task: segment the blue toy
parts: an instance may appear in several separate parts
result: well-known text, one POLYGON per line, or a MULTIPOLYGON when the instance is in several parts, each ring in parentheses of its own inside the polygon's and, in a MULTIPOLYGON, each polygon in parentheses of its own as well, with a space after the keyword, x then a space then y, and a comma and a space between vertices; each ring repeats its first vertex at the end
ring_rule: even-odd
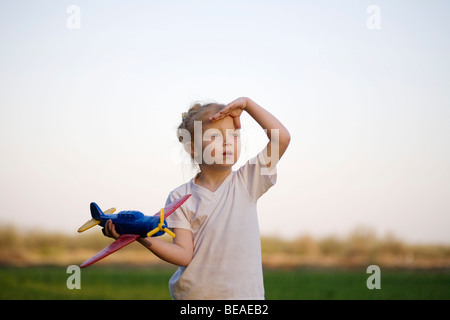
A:
POLYGON ((96 225, 104 226, 108 220, 112 220, 115 226, 116 231, 120 234, 120 237, 107 247, 80 265, 82 269, 102 259, 125 246, 140 238, 155 236, 160 236, 167 232, 172 238, 176 236, 167 227, 165 219, 186 201, 192 195, 188 194, 174 201, 153 216, 146 216, 142 213, 138 211, 122 211, 114 215, 115 207, 103 212, 96 203, 92 202, 90 207, 92 218, 77 230, 82 233, 96 225))

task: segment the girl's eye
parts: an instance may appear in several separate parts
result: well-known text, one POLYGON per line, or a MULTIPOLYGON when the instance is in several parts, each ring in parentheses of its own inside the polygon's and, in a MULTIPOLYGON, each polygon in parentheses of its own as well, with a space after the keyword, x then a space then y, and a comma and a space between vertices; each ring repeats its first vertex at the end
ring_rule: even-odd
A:
POLYGON ((210 135, 210 138, 214 138, 214 139, 219 137, 221 135, 218 133, 214 133, 210 135))

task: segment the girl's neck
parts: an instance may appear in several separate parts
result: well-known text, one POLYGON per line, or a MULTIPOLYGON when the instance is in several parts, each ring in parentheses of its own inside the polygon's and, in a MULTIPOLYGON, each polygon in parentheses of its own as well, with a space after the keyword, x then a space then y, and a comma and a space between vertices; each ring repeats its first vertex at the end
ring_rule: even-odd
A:
POLYGON ((212 170, 207 166, 205 167, 201 167, 201 171, 197 175, 194 180, 194 183, 208 189, 212 192, 214 192, 219 188, 222 183, 229 175, 232 171, 230 167, 224 170, 212 170))

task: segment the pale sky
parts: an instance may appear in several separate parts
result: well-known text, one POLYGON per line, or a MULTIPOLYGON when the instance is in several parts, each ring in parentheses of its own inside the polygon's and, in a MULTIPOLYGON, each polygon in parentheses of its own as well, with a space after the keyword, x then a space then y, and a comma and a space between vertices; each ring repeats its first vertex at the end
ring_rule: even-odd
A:
MULTIPOLYGON (((261 233, 291 238, 307 234, 315 236, 344 235, 359 226, 372 227, 380 237, 390 232, 404 241, 450 243, 450 5, 447 1, 367 1, 363 0, 283 1, 80 1, 10 1, 0 1, 0 223, 73 233, 90 217, 89 203, 95 201, 102 209, 138 210, 148 214, 156 213, 164 204, 169 192, 194 176, 191 167, 180 162, 181 149, 175 135, 182 114, 194 102, 200 100, 227 103, 240 96, 248 96, 275 115, 291 131, 291 145, 279 164, 277 184, 260 199, 258 206, 261 233), (79 12, 67 9, 74 4, 79 12)), ((249 116, 243 117, 243 151, 239 164, 256 154, 266 143, 264 133, 249 116)))

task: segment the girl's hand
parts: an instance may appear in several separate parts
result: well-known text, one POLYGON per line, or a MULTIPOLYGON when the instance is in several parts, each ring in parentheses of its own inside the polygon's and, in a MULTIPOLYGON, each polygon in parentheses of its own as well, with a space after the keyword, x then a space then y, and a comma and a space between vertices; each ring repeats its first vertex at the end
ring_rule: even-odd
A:
POLYGON ((115 238, 113 239, 117 239, 121 236, 116 232, 115 227, 115 226, 112 221, 113 220, 108 220, 105 225, 105 226, 103 230, 104 235, 108 237, 115 238))
POLYGON ((230 103, 224 108, 222 110, 211 117, 209 119, 210 122, 214 122, 222 119, 227 116, 231 116, 233 118, 234 124, 236 129, 241 129, 240 116, 247 106, 250 99, 243 97, 237 99, 230 103))

